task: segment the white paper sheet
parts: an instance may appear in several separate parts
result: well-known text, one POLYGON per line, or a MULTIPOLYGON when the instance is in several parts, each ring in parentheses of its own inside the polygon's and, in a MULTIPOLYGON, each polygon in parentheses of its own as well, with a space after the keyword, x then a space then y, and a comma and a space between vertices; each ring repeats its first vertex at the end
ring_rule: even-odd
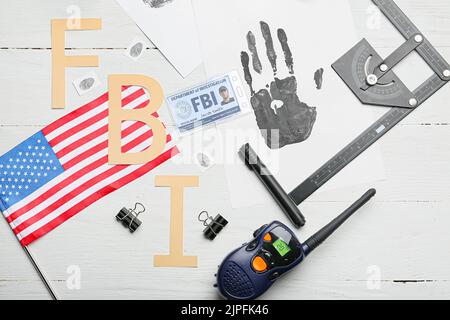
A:
MULTIPOLYGON (((234 136, 235 141, 231 143, 224 138, 223 151, 226 155, 226 173, 233 207, 241 207, 273 201, 270 197, 265 197, 263 188, 252 172, 247 169, 237 157, 238 147, 250 140, 253 147, 286 190, 292 190, 376 120, 372 113, 373 109, 369 106, 363 106, 332 69, 330 65, 357 43, 350 9, 347 1, 325 0, 193 0, 195 13, 197 20, 204 63, 208 78, 234 69, 239 71, 244 80, 244 74, 240 56, 242 51, 246 51, 250 58, 250 70, 253 80, 253 88, 256 93, 274 81, 274 74, 268 56, 260 22, 264 21, 270 26, 275 51, 277 55, 277 78, 281 79, 296 76, 299 100, 311 107, 315 107, 317 115, 310 136, 303 142, 289 144, 278 150, 268 148, 262 136, 259 132, 255 114, 217 127, 222 137, 234 136), (278 34, 279 27, 284 30, 292 54, 294 71, 291 75, 278 34), (250 30, 254 35, 262 70, 260 74, 253 67, 252 53, 248 46, 247 35, 250 30), (315 71, 324 68, 323 88, 318 91, 314 78, 315 71), (251 134, 243 133, 247 128, 251 134), (232 130, 240 130, 234 134, 232 130)), ((317 192, 384 179, 384 170, 380 152, 376 144, 355 160, 328 183, 317 192)), ((247 95, 251 96, 250 87, 246 86, 247 95)))
POLYGON ((158 48, 166 58, 184 78, 188 75, 202 62, 196 26, 193 13, 191 0, 116 0, 146 35, 158 48))

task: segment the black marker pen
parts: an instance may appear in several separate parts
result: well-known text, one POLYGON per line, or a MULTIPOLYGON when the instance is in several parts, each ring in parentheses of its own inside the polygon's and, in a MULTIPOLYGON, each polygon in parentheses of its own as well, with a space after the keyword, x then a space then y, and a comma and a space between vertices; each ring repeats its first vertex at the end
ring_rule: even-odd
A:
POLYGON ((248 143, 240 148, 239 154, 243 161, 244 161, 248 168, 252 170, 262 182, 279 205, 295 226, 298 228, 302 227, 305 223, 305 219, 297 206, 294 202, 284 190, 269 170, 248 143))

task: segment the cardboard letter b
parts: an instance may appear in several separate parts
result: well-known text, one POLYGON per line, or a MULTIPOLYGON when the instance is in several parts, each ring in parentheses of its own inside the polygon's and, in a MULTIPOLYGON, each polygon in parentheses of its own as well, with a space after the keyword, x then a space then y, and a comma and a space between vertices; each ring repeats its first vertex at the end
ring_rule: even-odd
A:
POLYGON ((109 84, 109 131, 108 136, 109 164, 120 164, 124 165, 139 164, 143 164, 151 161, 158 157, 164 150, 166 143, 166 131, 164 126, 160 120, 152 115, 162 106, 163 100, 163 91, 159 83, 152 78, 141 75, 110 75, 108 80, 109 84), (122 153, 121 146, 121 129, 123 121, 139 121, 148 125, 152 131, 152 141, 150 147, 142 152, 134 153, 122 153), (146 89, 150 95, 150 101, 148 105, 142 108, 127 110, 122 108, 122 86, 129 85, 140 86, 146 89))

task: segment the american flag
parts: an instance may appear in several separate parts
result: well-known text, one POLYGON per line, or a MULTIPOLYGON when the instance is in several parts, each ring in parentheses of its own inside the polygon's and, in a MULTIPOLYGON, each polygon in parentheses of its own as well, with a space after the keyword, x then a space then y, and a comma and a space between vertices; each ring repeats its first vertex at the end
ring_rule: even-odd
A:
MULTIPOLYGON (((26 246, 49 232, 96 201, 147 173, 172 157, 179 152, 168 133, 166 138, 167 144, 162 154, 152 161, 142 165, 108 165, 108 93, 105 94, 68 114, 49 125, 0 157, 0 209, 22 245, 26 246)), ((142 122, 127 121, 122 123, 122 152, 138 152, 146 149, 152 144, 152 130, 142 122)), ((150 100, 142 87, 123 87, 122 94, 122 106, 126 109, 135 109, 145 107, 150 100)))

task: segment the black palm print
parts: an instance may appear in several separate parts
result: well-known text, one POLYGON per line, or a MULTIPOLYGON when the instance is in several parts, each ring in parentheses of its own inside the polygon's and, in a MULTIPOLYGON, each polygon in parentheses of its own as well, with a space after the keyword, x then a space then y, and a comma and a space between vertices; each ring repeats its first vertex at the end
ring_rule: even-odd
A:
MULTIPOLYGON (((283 51, 286 65, 291 76, 280 80, 277 76, 277 58, 269 25, 261 20, 260 25, 266 48, 266 55, 271 65, 274 76, 274 80, 265 88, 255 92, 252 85, 253 79, 250 70, 250 55, 246 52, 241 52, 241 60, 245 75, 245 79, 250 87, 251 95, 251 102, 259 129, 269 148, 274 149, 283 148, 284 146, 302 142, 308 139, 311 133, 316 120, 317 113, 315 107, 310 107, 305 103, 300 101, 297 92, 297 82, 294 72, 294 63, 287 36, 283 29, 277 29, 277 35, 283 51)), ((251 54, 252 64, 253 70, 260 74, 262 73, 262 65, 259 57, 254 34, 250 30, 247 35, 248 48, 251 54)))
POLYGON ((143 0, 143 2, 153 8, 160 8, 174 1, 175 0, 143 0))

